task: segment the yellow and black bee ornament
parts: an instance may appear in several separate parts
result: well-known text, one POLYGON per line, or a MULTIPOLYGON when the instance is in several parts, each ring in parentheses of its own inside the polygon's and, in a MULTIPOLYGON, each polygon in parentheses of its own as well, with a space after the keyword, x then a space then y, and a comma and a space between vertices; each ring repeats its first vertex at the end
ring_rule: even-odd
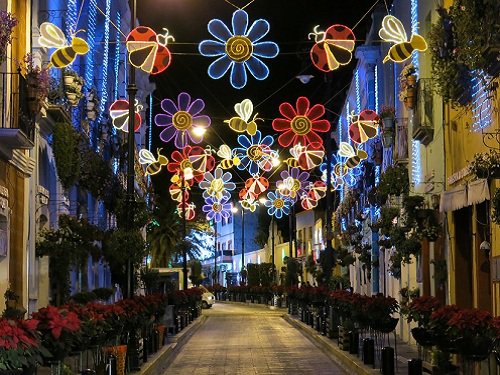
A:
POLYGON ((228 124, 231 129, 239 133, 243 133, 245 132, 252 136, 256 134, 257 130, 257 126, 256 121, 261 119, 257 118, 257 112, 251 120, 250 120, 253 110, 253 104, 250 99, 244 99, 241 103, 237 103, 234 108, 238 116, 235 116, 228 120, 223 121, 228 124))
POLYGON ((78 55, 84 55, 89 52, 89 44, 83 39, 75 36, 78 31, 73 36, 70 45, 68 42, 64 34, 60 28, 54 24, 49 22, 45 22, 40 25, 40 31, 39 44, 44 47, 49 48, 57 48, 52 54, 50 58, 50 65, 57 69, 61 69, 73 63, 78 55))
POLYGON ((410 58, 414 51, 424 51, 428 48, 427 43, 423 37, 418 34, 412 34, 410 40, 408 40, 406 32, 400 20, 391 15, 386 15, 382 22, 382 27, 379 31, 380 38, 385 41, 395 43, 389 50, 387 55, 383 60, 383 64, 389 60, 397 63, 401 63, 410 58))

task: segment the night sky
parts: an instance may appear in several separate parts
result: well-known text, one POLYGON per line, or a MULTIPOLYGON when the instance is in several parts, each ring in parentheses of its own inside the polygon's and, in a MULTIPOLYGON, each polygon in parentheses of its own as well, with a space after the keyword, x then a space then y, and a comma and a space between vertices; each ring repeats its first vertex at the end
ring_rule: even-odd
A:
MULTIPOLYGON (((223 142, 234 145, 237 135, 222 121, 235 115, 233 106, 247 97, 254 102, 254 111, 266 121, 257 123, 263 134, 276 134, 271 126, 272 119, 279 116, 278 106, 285 101, 294 104, 298 96, 308 96, 312 104, 327 102, 328 114, 333 125, 345 97, 344 92, 352 77, 352 70, 356 64, 354 57, 349 65, 326 75, 312 66, 309 53, 314 41, 307 38, 317 24, 322 31, 334 24, 343 24, 353 29, 357 39, 361 45, 371 24, 370 13, 359 22, 374 4, 374 0, 353 0, 349 1, 323 0, 227 0, 138 0, 138 10, 139 24, 152 27, 158 32, 165 26, 175 38, 175 42, 168 45, 173 55, 171 65, 165 72, 153 78, 157 85, 154 112, 160 111, 159 101, 164 98, 175 99, 180 92, 186 91, 194 98, 202 98, 206 103, 206 112, 212 119, 212 126, 206 137, 207 143, 217 147, 223 142), (234 6, 243 7, 248 4, 245 10, 249 15, 249 24, 261 17, 270 23, 270 31, 261 41, 273 41, 279 45, 280 53, 275 59, 262 59, 270 69, 270 75, 265 81, 258 81, 249 74, 247 84, 243 89, 235 89, 230 85, 228 73, 218 80, 210 79, 206 70, 214 58, 204 57, 198 53, 198 45, 201 40, 213 38, 206 28, 212 18, 220 18, 227 26, 231 24, 232 13, 238 9, 234 6), (315 76, 305 85, 294 77, 300 74, 315 76)), ((156 188, 166 189, 169 185, 167 172, 162 172, 155 182, 156 188)), ((156 126, 153 133, 154 140, 153 148, 166 146, 160 142, 156 126)))

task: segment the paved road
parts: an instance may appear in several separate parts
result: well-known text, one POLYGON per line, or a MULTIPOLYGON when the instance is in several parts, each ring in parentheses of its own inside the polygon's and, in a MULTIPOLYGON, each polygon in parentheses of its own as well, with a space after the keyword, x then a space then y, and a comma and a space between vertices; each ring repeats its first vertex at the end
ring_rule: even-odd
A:
POLYGON ((346 374, 332 360, 297 330, 287 323, 281 316, 283 312, 270 311, 262 306, 217 303, 209 310, 203 312, 209 317, 198 330, 180 350, 163 374, 196 375, 220 375, 224 374, 239 375, 267 374, 272 375, 282 374, 291 375, 295 374, 334 375, 346 374))

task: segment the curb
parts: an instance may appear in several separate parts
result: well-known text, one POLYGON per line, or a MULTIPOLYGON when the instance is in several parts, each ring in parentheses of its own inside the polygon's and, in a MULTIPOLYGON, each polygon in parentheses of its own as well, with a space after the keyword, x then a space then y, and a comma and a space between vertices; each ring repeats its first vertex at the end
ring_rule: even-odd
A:
POLYGON ((176 335, 168 338, 169 342, 165 345, 159 351, 149 358, 147 362, 142 364, 141 369, 135 374, 146 375, 151 375, 155 374, 164 367, 168 366, 171 359, 171 354, 182 347, 196 332, 205 321, 207 318, 206 314, 201 316, 191 323, 191 324, 176 335))
POLYGON ((283 317, 288 323, 298 329, 312 342, 326 354, 335 362, 346 371, 351 374, 367 375, 380 374, 380 370, 370 368, 365 365, 359 360, 346 352, 339 349, 332 340, 320 334, 315 330, 287 314, 286 313, 283 317))

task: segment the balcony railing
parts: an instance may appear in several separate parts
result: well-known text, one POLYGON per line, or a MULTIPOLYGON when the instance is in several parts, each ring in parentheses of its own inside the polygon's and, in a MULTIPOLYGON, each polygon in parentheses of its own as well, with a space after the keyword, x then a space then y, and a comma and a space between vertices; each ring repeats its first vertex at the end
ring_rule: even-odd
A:
POLYGON ((15 149, 29 149, 33 147, 34 143, 34 120, 28 109, 27 90, 27 86, 25 78, 19 73, 0 73, 0 144, 4 153, 9 154, 15 149))
POLYGON ((434 132, 433 115, 433 101, 432 80, 428 78, 422 78, 418 81, 417 90, 417 103, 414 114, 413 132, 412 135, 413 139, 420 141, 423 145, 427 146, 433 139, 434 132))
POLYGON ((395 147, 394 154, 394 160, 396 164, 401 163, 408 163, 408 118, 398 118, 396 121, 395 147))

